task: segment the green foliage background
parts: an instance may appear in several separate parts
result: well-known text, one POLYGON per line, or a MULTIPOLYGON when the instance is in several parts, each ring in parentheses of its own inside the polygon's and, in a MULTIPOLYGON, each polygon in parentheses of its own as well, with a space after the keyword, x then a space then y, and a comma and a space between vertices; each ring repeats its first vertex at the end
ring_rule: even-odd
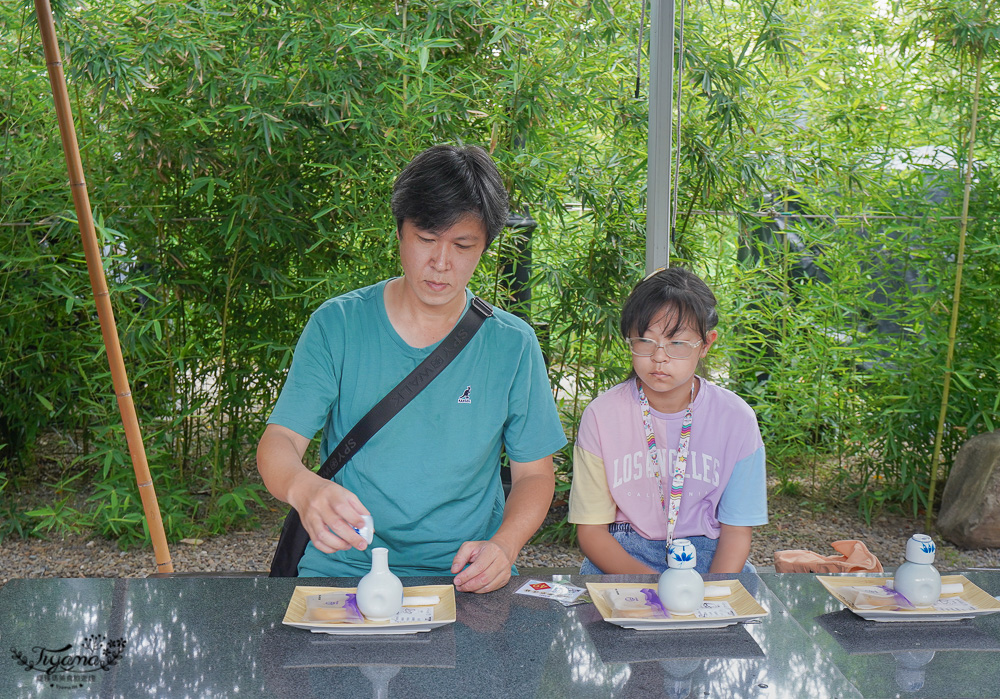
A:
MULTIPOLYGON (((629 363, 616 334, 618 308, 644 267, 648 71, 644 54, 635 95, 640 8, 636 3, 458 2, 337 3, 198 0, 183 4, 136 0, 53 4, 80 145, 125 356, 169 538, 224 529, 263 506, 252 467, 254 447, 309 312, 328 297, 397 273, 388 198, 393 177, 415 153, 435 143, 474 143, 488 147, 505 175, 515 208, 534 217, 531 321, 540 332, 570 437, 586 400, 623 377, 629 363)), ((762 422, 772 475, 787 489, 831 459, 865 513, 884 505, 925 509, 932 447, 940 401, 975 61, 984 65, 969 239, 943 462, 971 435, 997 428, 1000 401, 996 292, 1000 275, 997 193, 998 24, 995 2, 822 3, 693 3, 686 9, 675 261, 704 274, 721 298, 724 335, 706 370, 750 400, 762 422), (943 167, 912 157, 919 147, 953 155, 943 167), (898 333, 875 332, 889 315, 898 333)), ((20 0, 0 7, 0 322, 7 350, 0 360, 1 535, 88 526, 127 545, 145 535, 73 213, 33 7, 20 0), (66 459, 51 473, 57 499, 28 510, 10 496, 31 480, 55 440, 66 459)), ((473 285, 487 299, 509 307, 500 270, 520 242, 509 229, 485 257, 473 285)))

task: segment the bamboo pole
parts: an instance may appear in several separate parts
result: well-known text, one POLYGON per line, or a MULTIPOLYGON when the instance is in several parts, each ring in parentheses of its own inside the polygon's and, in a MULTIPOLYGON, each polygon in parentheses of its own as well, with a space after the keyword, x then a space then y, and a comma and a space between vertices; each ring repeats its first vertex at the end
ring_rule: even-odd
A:
POLYGON ((933 518, 936 484, 949 397, 960 305, 965 248, 968 225, 968 217, 975 146, 982 75, 982 51, 976 58, 976 76, 972 102, 967 157, 963 191, 963 197, 956 265, 956 273, 948 338, 942 396, 933 450, 925 525, 925 530, 930 533, 933 518))
POLYGON ((170 574, 173 570, 157 500, 151 477, 124 363, 95 229, 60 55, 49 0, 34 0, 62 142, 68 170, 71 190, 82 239, 89 275, 118 403, 156 560, 157 572, 170 574))

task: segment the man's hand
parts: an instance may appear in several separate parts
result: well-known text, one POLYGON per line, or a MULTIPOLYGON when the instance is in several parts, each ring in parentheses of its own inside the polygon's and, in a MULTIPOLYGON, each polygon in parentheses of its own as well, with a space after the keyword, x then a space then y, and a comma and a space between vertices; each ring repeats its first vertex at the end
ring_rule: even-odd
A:
POLYGON ((355 495, 335 482, 316 477, 312 479, 302 478, 305 487, 300 486, 291 488, 289 502, 297 511, 301 521, 315 547, 320 551, 327 554, 351 548, 366 550, 367 542, 355 529, 364 526, 362 515, 370 514, 355 495))
POLYGON ((511 554, 507 552, 498 544, 492 541, 469 541, 462 544, 453 561, 451 572, 456 575, 454 583, 458 591, 465 592, 486 593, 503 587, 509 580, 513 562, 511 554))
POLYGON ((291 505, 298 513, 303 526, 318 550, 327 554, 353 547, 363 551, 368 543, 353 529, 363 527, 363 515, 369 514, 356 495, 332 481, 322 478, 303 465, 302 458, 311 440, 282 426, 272 424, 267 426, 258 446, 257 455, 258 469, 267 488, 278 499, 291 505))
POLYGON ((511 460, 512 485, 507 499, 501 524, 496 533, 487 541, 468 541, 462 544, 453 560, 451 572, 456 575, 454 582, 458 591, 484 593, 501 588, 509 581, 511 567, 521 549, 543 522, 553 497, 554 479, 552 460, 551 456, 532 462, 519 462, 511 460))

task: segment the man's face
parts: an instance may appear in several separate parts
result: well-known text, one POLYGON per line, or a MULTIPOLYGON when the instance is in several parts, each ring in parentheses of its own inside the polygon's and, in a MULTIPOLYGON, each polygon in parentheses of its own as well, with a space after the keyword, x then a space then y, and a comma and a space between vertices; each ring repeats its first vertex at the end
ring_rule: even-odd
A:
POLYGON ((400 259, 404 275, 405 287, 417 301, 428 306, 440 307, 452 304, 465 304, 465 290, 485 249, 486 234, 483 222, 473 215, 465 215, 449 228, 439 233, 431 233, 418 228, 409 219, 405 220, 398 232, 400 259))

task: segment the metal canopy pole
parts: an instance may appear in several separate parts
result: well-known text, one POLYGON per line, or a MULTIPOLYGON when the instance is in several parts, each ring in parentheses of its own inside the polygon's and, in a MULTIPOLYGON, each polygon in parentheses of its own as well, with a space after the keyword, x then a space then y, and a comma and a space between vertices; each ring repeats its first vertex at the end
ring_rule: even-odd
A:
POLYGON ((650 86, 648 128, 646 259, 646 273, 669 265, 670 250, 671 206, 671 161, 672 139, 672 79, 674 71, 675 19, 675 0, 651 0, 650 62, 650 86))
POLYGON ((115 390, 157 564, 157 572, 170 574, 173 570, 158 504, 152 482, 124 363, 95 229, 60 55, 49 0, 34 0, 60 132, 69 175, 69 179, 91 283, 115 390))

